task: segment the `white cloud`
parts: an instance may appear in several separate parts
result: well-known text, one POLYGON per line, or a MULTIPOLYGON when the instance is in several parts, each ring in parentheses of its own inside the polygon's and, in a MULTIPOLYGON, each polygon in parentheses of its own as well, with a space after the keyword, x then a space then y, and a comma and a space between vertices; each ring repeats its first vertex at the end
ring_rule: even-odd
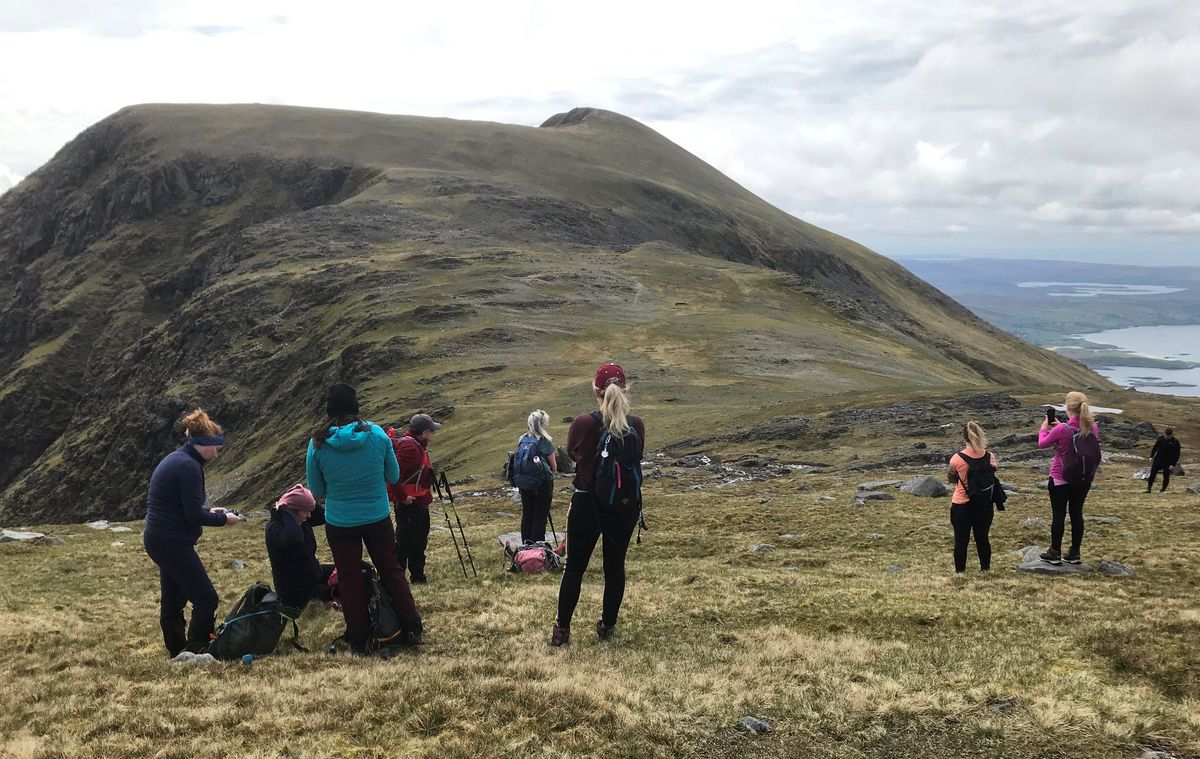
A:
POLYGON ((17 174, 4 165, 0 165, 0 194, 17 185, 24 177, 17 174))
POLYGON ((577 104, 611 108, 646 122, 770 201, 885 251, 906 252, 935 248, 1094 249, 1100 244, 1158 254, 1192 255, 1200 238, 1200 129, 1200 14, 1175 0, 1082 0, 899 4, 885 0, 779 3, 758 0, 678 6, 620 0, 598 7, 546 2, 406 4, 361 2, 193 0, 93 3, 6 2, 0 9, 0 70, 21 74, 0 78, 0 162, 26 175, 84 127, 125 105, 138 102, 269 102, 533 123, 577 104))

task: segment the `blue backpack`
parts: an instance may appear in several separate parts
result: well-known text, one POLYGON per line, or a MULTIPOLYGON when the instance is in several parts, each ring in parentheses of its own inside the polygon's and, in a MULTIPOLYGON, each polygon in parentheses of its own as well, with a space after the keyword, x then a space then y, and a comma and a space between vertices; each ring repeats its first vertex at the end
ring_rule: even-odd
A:
POLYGON ((641 462, 642 444, 634 427, 630 426, 621 437, 613 435, 596 411, 592 415, 600 426, 595 478, 593 489, 597 502, 602 508, 618 511, 640 508, 642 504, 641 486, 642 482, 641 462))
POLYGON ((524 490, 535 490, 543 486, 548 480, 549 469, 538 450, 540 439, 529 435, 522 435, 513 458, 510 473, 511 481, 514 486, 524 490))

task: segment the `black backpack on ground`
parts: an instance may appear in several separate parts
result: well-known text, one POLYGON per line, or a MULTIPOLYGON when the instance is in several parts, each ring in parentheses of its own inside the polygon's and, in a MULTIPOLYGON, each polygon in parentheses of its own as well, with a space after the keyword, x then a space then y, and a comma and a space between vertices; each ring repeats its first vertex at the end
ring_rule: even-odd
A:
MULTIPOLYGON (((363 561, 362 568, 368 615, 368 631, 366 645, 366 653, 385 653, 403 646, 410 646, 419 642, 420 631, 411 629, 405 625, 396 612, 391 599, 373 566, 368 562, 363 561)), ((336 584, 333 589, 334 597, 338 596, 336 584)), ((344 640, 345 636, 341 635, 338 640, 344 640)))
POLYGON ((592 412, 592 416, 600 427, 599 441, 597 446, 595 476, 592 493, 602 509, 621 511, 640 508, 642 504, 642 474, 641 467, 642 443, 634 427, 630 425, 622 437, 614 436, 604 423, 600 412, 592 412))
POLYGON ((219 660, 237 660, 248 654, 259 656, 269 655, 275 651, 284 630, 290 621, 292 628, 291 644, 298 650, 306 650, 298 643, 298 628, 295 618, 299 616, 299 610, 284 605, 268 584, 259 582, 247 590, 226 618, 216 629, 207 651, 219 660))
POLYGON ((992 495, 994 490, 999 484, 995 474, 995 470, 991 464, 991 454, 986 450, 980 458, 973 458, 960 451, 958 454, 968 467, 966 482, 963 483, 969 498, 987 498, 989 503, 992 501, 992 495))

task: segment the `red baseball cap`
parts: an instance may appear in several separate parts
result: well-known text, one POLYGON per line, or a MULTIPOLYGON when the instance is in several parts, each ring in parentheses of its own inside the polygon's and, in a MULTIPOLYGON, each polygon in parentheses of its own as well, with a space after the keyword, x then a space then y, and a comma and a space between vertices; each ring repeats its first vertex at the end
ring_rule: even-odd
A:
POLYGON ((595 375, 594 383, 594 387, 599 390, 603 390, 610 384, 617 384, 622 388, 626 388, 626 377, 622 367, 614 363, 607 363, 598 368, 595 375))

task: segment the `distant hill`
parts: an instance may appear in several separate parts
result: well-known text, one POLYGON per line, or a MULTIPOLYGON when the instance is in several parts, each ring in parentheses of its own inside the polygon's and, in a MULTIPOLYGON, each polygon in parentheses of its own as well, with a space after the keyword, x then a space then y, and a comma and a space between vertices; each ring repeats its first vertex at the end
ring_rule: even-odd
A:
POLYGON ((895 263, 772 207, 648 127, 611 112, 578 108, 535 127, 271 106, 148 105, 126 108, 88 129, 0 200, 0 440, 0 518, 6 523, 140 515, 151 467, 178 440, 177 417, 199 402, 228 427, 229 445, 209 474, 209 492, 223 503, 260 504, 301 475, 305 437, 319 421, 322 389, 338 379, 358 385, 368 417, 388 423, 424 409, 448 420, 434 459, 468 472, 497 468, 532 407, 546 407, 558 419, 587 407, 589 372, 604 359, 623 361, 635 377, 637 407, 654 417, 650 447, 693 430, 747 423, 823 397, 832 408, 851 396, 988 386, 1108 386, 1096 374, 993 328, 895 263))

